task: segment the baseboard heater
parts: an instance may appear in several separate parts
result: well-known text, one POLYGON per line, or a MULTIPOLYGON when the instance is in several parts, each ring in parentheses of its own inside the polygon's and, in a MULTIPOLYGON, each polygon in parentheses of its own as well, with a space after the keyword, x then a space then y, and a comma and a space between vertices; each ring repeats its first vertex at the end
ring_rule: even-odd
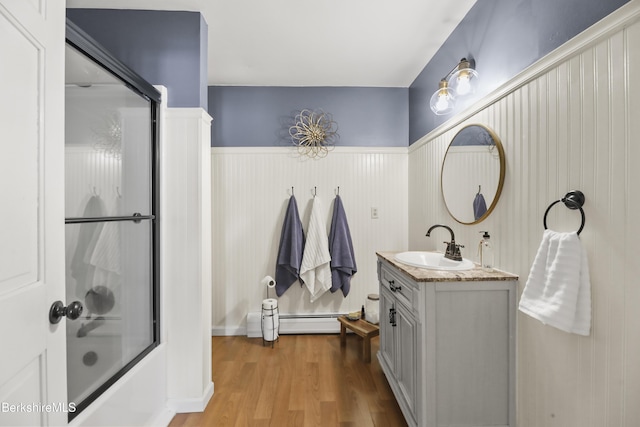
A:
MULTIPOLYGON (((326 314, 279 314, 279 335, 290 334, 327 334, 340 332, 340 324, 336 319, 344 313, 328 313, 326 314)), ((247 336, 251 338, 262 337, 261 312, 250 312, 247 316, 247 336)))

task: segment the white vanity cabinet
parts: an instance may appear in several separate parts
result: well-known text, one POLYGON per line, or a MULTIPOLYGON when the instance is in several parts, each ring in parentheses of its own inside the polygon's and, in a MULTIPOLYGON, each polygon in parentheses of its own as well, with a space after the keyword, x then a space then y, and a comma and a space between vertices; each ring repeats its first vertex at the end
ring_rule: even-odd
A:
POLYGON ((409 426, 430 427, 458 426, 515 426, 515 319, 517 276, 502 272, 485 272, 480 269, 448 272, 422 269, 406 266, 394 260, 393 253, 379 252, 378 273, 380 288, 380 348, 378 359, 409 426))
POLYGON ((403 279, 386 268, 379 268, 380 292, 380 350, 379 359, 387 377, 391 376, 394 380, 390 384, 398 400, 403 402, 403 412, 409 424, 415 424, 416 419, 418 365, 417 361, 419 341, 419 324, 418 311, 413 307, 414 296, 420 294, 414 283, 403 279))

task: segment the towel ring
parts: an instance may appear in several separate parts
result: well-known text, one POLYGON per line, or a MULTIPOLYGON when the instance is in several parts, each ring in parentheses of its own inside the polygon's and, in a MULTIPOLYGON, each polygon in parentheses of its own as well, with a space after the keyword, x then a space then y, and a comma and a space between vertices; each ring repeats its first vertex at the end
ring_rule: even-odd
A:
POLYGON ((568 193, 561 199, 554 202, 549 205, 545 212, 543 220, 544 230, 548 229, 546 219, 547 221, 547 216, 551 208, 556 204, 560 202, 563 202, 567 208, 574 210, 579 209, 581 214, 582 219, 580 228, 578 229, 577 234, 579 235, 583 229, 585 224, 585 214, 582 208, 584 204, 585 200, 584 194, 580 190, 575 190, 568 193))

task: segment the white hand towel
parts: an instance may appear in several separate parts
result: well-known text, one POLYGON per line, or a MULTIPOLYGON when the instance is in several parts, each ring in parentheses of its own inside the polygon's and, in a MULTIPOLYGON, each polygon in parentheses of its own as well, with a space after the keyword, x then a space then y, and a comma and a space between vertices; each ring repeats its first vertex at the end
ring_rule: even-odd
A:
POLYGON ((591 301, 590 280, 586 252, 576 232, 568 233, 560 233, 549 230, 545 230, 542 241, 535 258, 522 296, 519 305, 519 310, 544 323, 566 332, 587 336, 590 332, 591 314, 591 301))
POLYGON ((313 302, 332 287, 332 281, 330 263, 331 259, 328 246, 328 238, 323 220, 323 211, 320 199, 316 196, 314 197, 311 215, 307 232, 307 239, 305 244, 300 273, 300 278, 304 283, 308 289, 311 295, 310 301, 313 302))
POLYGON ((90 259, 90 263, 96 267, 119 275, 121 272, 121 247, 120 242, 121 222, 107 222, 103 226, 90 259))

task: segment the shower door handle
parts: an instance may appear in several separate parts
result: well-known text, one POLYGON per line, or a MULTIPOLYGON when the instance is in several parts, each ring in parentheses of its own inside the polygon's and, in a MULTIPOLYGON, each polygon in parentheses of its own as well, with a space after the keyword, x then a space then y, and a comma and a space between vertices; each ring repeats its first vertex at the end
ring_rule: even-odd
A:
POLYGON ((75 301, 70 304, 65 308, 62 301, 57 301, 52 304, 50 309, 49 316, 49 320, 51 324, 55 324, 59 323, 62 317, 66 316, 71 320, 75 320, 82 314, 83 310, 83 304, 79 301, 75 301))

